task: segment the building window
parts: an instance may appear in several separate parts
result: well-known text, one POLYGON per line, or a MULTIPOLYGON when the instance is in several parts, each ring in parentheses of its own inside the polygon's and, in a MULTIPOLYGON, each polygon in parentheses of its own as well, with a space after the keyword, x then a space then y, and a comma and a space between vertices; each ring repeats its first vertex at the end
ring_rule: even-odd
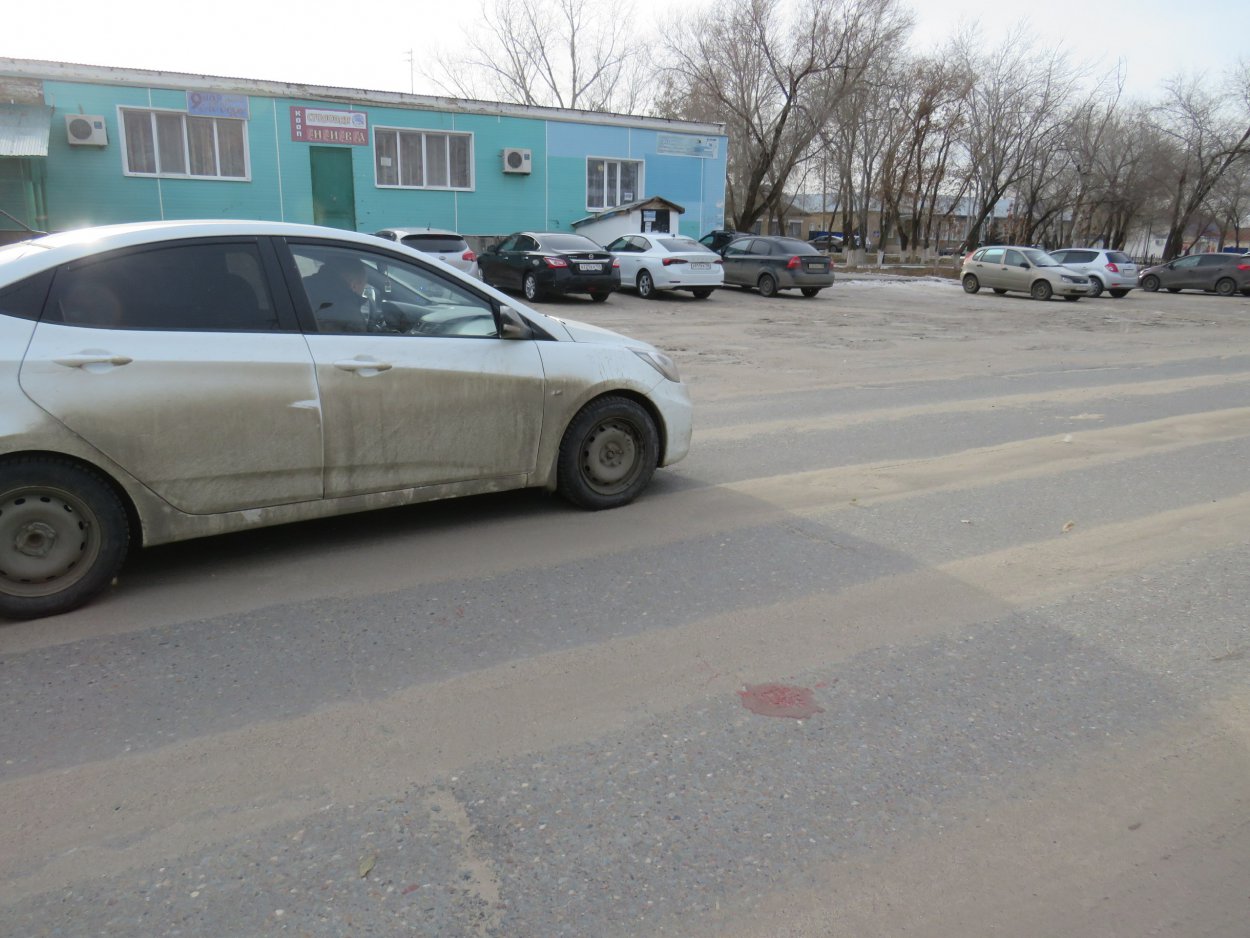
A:
POLYGON ((591 157, 587 162, 587 209, 594 211, 604 210, 641 199, 642 162, 638 161, 612 160, 591 157))
POLYGON ((121 113, 124 140, 125 172, 130 175, 146 175, 247 180, 249 175, 246 121, 234 119, 190 116, 183 112, 122 108, 121 113))
POLYGON ((376 185, 384 187, 472 190, 472 134, 375 128, 374 137, 376 185))

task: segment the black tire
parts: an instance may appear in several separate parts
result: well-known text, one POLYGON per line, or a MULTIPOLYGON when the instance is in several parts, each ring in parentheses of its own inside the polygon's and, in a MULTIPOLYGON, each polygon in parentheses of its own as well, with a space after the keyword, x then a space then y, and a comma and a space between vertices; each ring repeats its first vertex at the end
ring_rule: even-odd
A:
POLYGON ((1148 275, 1141 280, 1140 285, 1142 289, 1148 292, 1154 292, 1158 290, 1160 286, 1160 281, 1155 275, 1148 275))
POLYGON ((590 402, 577 413, 566 430, 561 443, 557 467, 557 492, 574 505, 590 510, 619 507, 632 501, 648 484, 658 463, 659 434, 650 415, 639 403, 624 397, 606 396, 590 402))
POLYGON ((591 300, 597 303, 601 303, 606 301, 611 294, 607 292, 598 292, 596 293, 591 293, 590 296, 591 300))
POLYGON ((542 291, 535 274, 531 272, 527 272, 524 276, 522 282, 522 291, 525 298, 530 301, 535 301, 540 299, 542 295, 542 291))
POLYGON ((1120 299, 1126 296, 1129 292, 1129 290, 1123 289, 1113 289, 1108 291, 1110 296, 1114 299, 1120 299))
POLYGON ((1101 295, 1104 289, 1102 282, 1097 277, 1090 277, 1090 285, 1087 296, 1092 297, 1097 297, 1101 295))
POLYGON ((811 298, 816 296, 820 292, 821 288, 813 287, 802 287, 800 290, 801 294, 805 297, 811 298))
POLYGON ((1178 287, 1167 287, 1167 291, 1171 293, 1179 293, 1182 289, 1178 287))
POLYGON ((757 282, 757 288, 761 296, 768 298, 776 295, 778 290, 776 278, 769 274, 762 274, 757 282))
POLYGON ((55 457, 19 457, 0 462, 0 616, 26 619, 65 613, 86 603, 109 586, 125 561, 130 539, 128 519, 120 498, 104 478, 94 471, 55 457))
POLYGON ((993 293, 1000 295, 1005 295, 1008 291, 1004 288, 993 288, 993 293))
POLYGON ((1230 278, 1221 278, 1215 285, 1215 291, 1218 295, 1226 297, 1232 296, 1237 292, 1237 286, 1234 280, 1230 278))
POLYGON ((657 293, 652 275, 644 269, 637 274, 636 283, 637 290, 639 296, 644 299, 654 299, 657 293))
POLYGON ((1078 301, 1082 297, 1075 295, 1066 295, 1062 298, 1068 302, 1074 302, 1078 301))
POLYGON ((974 294, 978 292, 980 288, 979 282, 976 276, 972 274, 968 274, 963 277, 962 282, 964 291, 969 294, 974 294))
POLYGON ((707 299, 713 292, 713 288, 697 288, 692 290, 693 296, 698 299, 707 299))
POLYGON ((1030 294, 1034 300, 1047 301, 1053 296, 1053 289, 1048 281, 1044 280, 1039 280, 1034 282, 1030 290, 1030 294))

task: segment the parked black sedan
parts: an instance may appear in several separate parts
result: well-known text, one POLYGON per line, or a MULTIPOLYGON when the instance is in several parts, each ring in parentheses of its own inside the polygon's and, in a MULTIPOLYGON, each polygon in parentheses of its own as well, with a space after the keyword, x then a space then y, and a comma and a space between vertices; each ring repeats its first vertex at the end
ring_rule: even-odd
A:
POLYGON ((595 302, 601 302, 620 287, 620 269, 613 256, 597 243, 581 235, 556 232, 517 232, 477 257, 482 279, 492 286, 507 290, 519 290, 527 300, 533 301, 554 293, 587 293, 595 302))
POLYGON ((783 289, 799 289, 805 297, 813 297, 823 288, 832 285, 834 277, 829 256, 819 252, 808 243, 791 238, 781 237, 750 236, 733 241, 721 250, 725 285, 734 284, 748 289, 755 288, 765 297, 770 297, 783 289))

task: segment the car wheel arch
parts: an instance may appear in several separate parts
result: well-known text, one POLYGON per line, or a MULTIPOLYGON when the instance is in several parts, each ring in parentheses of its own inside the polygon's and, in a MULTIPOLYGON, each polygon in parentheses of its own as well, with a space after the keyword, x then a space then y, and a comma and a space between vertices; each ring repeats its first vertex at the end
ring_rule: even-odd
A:
POLYGON ((119 480, 116 473, 106 466, 72 453, 56 450, 31 449, 10 451, 0 456, 0 464, 24 459, 47 460, 59 461, 98 475, 112 490, 121 503, 126 515, 132 545, 140 548, 146 545, 142 515, 130 491, 119 480))
POLYGON ((542 486, 549 491, 555 491, 557 482, 559 457, 559 442, 578 415, 587 407, 602 399, 612 397, 628 399, 639 405, 647 412, 656 430, 658 441, 658 465, 663 466, 667 455, 668 445, 668 430, 661 414, 653 401, 644 393, 632 388, 615 386, 605 386, 595 390, 577 402, 575 406, 571 407, 557 434, 553 434, 557 444, 548 466, 549 475, 542 486))

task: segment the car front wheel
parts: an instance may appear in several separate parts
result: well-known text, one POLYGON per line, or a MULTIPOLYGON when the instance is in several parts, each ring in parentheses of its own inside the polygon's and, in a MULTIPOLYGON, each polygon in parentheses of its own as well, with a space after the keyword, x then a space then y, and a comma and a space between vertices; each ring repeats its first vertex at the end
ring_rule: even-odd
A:
POLYGON ((1122 289, 1113 289, 1108 291, 1110 296, 1114 299, 1120 299, 1127 295, 1129 291, 1122 289))
POLYGON ((1049 300, 1053 294, 1053 289, 1048 281, 1042 280, 1038 280, 1032 286, 1030 292, 1033 299, 1043 301, 1049 300))
POLYGON ((121 568, 129 548, 129 529, 126 514, 118 495, 98 473, 62 459, 39 457, 18 457, 0 463, 0 617, 33 618, 64 613, 82 605, 107 588, 121 568))
POLYGON ((692 290, 693 296, 698 299, 706 299, 712 294, 713 290, 712 288, 698 288, 692 290))
POLYGON ((813 287, 804 287, 799 289, 803 296, 809 298, 814 297, 819 293, 821 288, 813 287))
POLYGON ((524 276, 522 283, 523 294, 527 300, 532 301, 540 299, 541 295, 541 290, 536 275, 531 272, 527 272, 524 276))
POLYGON ((631 399, 618 396, 607 396, 590 402, 573 418, 562 439, 557 466, 557 492, 575 505, 592 511, 621 506, 633 500, 648 484, 658 463, 659 440, 655 423, 646 409, 631 399))
POLYGON ((1160 281, 1156 276, 1151 275, 1143 278, 1140 285, 1145 290, 1149 292, 1154 292, 1158 290, 1160 286, 1160 281))
POLYGON ((978 292, 980 288, 979 282, 976 276, 972 274, 964 275, 962 282, 964 291, 969 294, 974 294, 978 292))

